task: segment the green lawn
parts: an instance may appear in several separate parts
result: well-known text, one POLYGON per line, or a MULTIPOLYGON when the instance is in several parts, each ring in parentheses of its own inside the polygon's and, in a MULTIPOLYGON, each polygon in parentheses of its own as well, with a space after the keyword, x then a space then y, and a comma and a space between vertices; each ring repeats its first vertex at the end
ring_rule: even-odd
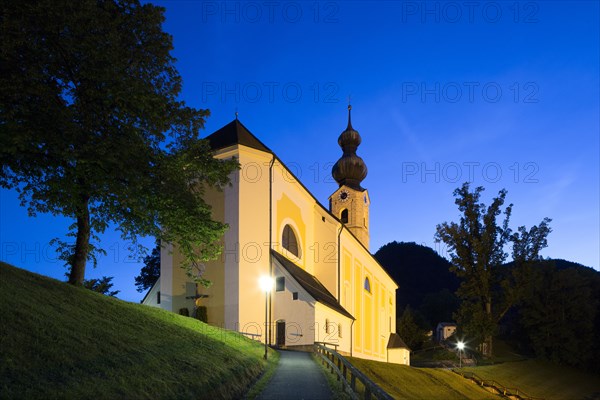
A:
POLYGON ((527 361, 509 362, 487 366, 463 368, 463 370, 473 372, 484 379, 492 379, 508 387, 516 387, 531 396, 543 398, 547 400, 578 399, 600 399, 600 376, 584 373, 575 369, 537 360, 529 360, 527 361))
POLYGON ((458 362, 459 360, 457 354, 454 352, 450 351, 438 344, 429 344, 425 349, 416 351, 413 353, 411 353, 411 363, 427 363, 443 361, 453 361, 458 362))
POLYGON ((149 398, 239 398, 265 369, 263 346, 236 333, 209 326, 193 319, 162 310, 118 300, 0 263, 0 398, 77 398, 82 399, 149 398))
POLYGON ((349 400, 351 399, 350 395, 343 390, 341 382, 337 380, 338 377, 336 373, 332 372, 329 368, 328 365, 323 363, 322 359, 313 353, 313 358, 325 376, 330 389, 332 393, 332 400, 349 400))
POLYGON ((429 368, 415 368, 402 365, 352 358, 348 358, 349 361, 392 396, 399 399, 423 400, 440 399, 448 400, 481 399, 498 399, 498 397, 477 386, 471 382, 448 370, 429 368))
POLYGON ((493 364, 506 362, 519 361, 523 361, 528 359, 527 357, 516 352, 509 344, 504 341, 499 339, 495 339, 493 345, 493 357, 491 361, 485 360, 479 360, 479 365, 486 362, 490 362, 493 364))

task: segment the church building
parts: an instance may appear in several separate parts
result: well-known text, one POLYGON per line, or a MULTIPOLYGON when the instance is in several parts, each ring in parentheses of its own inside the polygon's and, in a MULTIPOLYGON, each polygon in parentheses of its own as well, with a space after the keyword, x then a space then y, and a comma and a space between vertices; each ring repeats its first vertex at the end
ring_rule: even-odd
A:
POLYGON ((175 312, 194 313, 198 307, 205 307, 209 324, 240 332, 248 336, 281 348, 310 350, 314 342, 325 342, 336 347, 341 354, 368 359, 409 365, 409 350, 396 333, 396 291, 398 286, 369 252, 369 210, 371 203, 368 190, 360 185, 367 175, 366 163, 356 154, 362 138, 351 124, 351 106, 348 106, 348 126, 337 139, 343 153, 332 169, 332 175, 338 185, 329 198, 328 207, 323 206, 274 153, 245 127, 237 118, 207 137, 216 158, 223 159, 235 157, 242 167, 231 174, 231 184, 222 190, 209 189, 205 193, 205 200, 212 208, 212 219, 229 224, 223 239, 223 251, 218 259, 205 263, 198 273, 213 283, 208 289, 195 284, 180 267, 182 260, 175 244, 162 247, 160 278, 144 298, 143 303, 175 312), (270 292, 263 290, 259 283, 265 277, 272 278, 273 286, 270 292))

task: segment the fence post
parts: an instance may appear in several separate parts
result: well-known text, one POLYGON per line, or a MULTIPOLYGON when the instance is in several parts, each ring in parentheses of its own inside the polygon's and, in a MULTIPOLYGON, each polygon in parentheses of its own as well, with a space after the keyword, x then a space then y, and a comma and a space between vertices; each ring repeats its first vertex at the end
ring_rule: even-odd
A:
POLYGON ((334 373, 335 371, 335 367, 334 369, 335 363, 335 355, 332 351, 331 354, 331 372, 334 373))

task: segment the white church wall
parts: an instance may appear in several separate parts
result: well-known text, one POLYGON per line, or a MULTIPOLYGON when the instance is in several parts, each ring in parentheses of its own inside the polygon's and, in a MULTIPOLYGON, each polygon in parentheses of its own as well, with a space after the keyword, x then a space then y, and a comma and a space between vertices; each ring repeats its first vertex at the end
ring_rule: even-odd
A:
MULTIPOLYGON (((237 256, 238 264, 237 268, 230 268, 228 258, 227 265, 226 282, 227 300, 232 308, 237 307, 236 321, 239 326, 238 330, 245 331, 258 325, 264 328, 264 294, 259 285, 260 278, 270 274, 269 257, 269 162, 272 155, 243 146, 239 146, 239 160, 241 167, 239 174, 238 185, 239 189, 238 218, 239 222, 237 239, 226 239, 229 246, 237 248, 237 256)), ((228 320, 234 319, 232 314, 228 320)))
POLYGON ((395 332, 395 291, 397 286, 393 281, 377 263, 366 249, 358 243, 354 237, 345 229, 341 236, 341 253, 342 257, 341 274, 341 283, 344 291, 341 301, 345 307, 357 320, 353 327, 353 354, 359 357, 383 361, 387 359, 386 347, 390 332, 395 332), (365 278, 369 279, 369 291, 365 287, 365 278))
POLYGON ((410 350, 403 348, 394 348, 392 349, 388 349, 388 357, 387 361, 391 363, 400 364, 410 366, 410 350))
POLYGON ((327 289, 339 300, 338 291, 338 264, 337 260, 338 256, 337 240, 340 224, 336 221, 318 205, 314 203, 312 217, 314 228, 314 241, 312 244, 312 260, 314 264, 314 274, 327 289))
POLYGON ((191 280, 187 276, 185 270, 180 266, 185 262, 182 256, 175 246, 167 245, 161 249, 161 306, 165 309, 180 314, 180 310, 184 308, 188 310, 190 316, 194 309, 195 303, 194 299, 189 297, 194 295, 195 291, 190 284, 191 280))
POLYGON ((315 307, 315 341, 329 343, 337 346, 337 351, 343 354, 350 354, 350 347, 352 332, 352 320, 348 317, 341 314, 318 302, 315 307))
POLYGON ((273 205, 273 248, 310 273, 314 275, 314 222, 312 212, 315 201, 308 192, 280 162, 276 160, 273 167, 273 183, 272 187, 273 205), (283 248, 281 242, 283 229, 287 223, 292 227, 299 243, 300 251, 298 257, 283 248))
POLYGON ((173 302, 173 253, 172 255, 173 247, 171 244, 163 244, 161 248, 160 259, 160 277, 162 289, 161 292, 161 303, 160 307, 169 311, 174 311, 172 306, 173 302))
POLYGON ((142 302, 142 304, 154 307, 161 308, 161 301, 159 301, 161 287, 160 282, 160 276, 155 284, 154 284, 146 295, 142 302))
POLYGON ((224 294, 224 325, 226 329, 239 330, 239 304, 240 300, 239 291, 239 276, 238 272, 240 255, 237 245, 239 238, 240 222, 239 217, 240 189, 236 183, 240 178, 240 170, 232 172, 230 180, 233 184, 224 188, 224 201, 225 203, 224 220, 229 226, 224 235, 224 243, 223 252, 221 255, 224 270, 223 274, 224 278, 223 286, 224 294))
MULTIPOLYGON (((202 297, 197 300, 196 305, 206 307, 207 315, 207 321, 209 324, 221 327, 225 327, 225 274, 226 270, 225 263, 226 254, 223 253, 214 260, 203 262, 202 264, 204 268, 203 277, 213 282, 209 288, 199 286, 197 291, 202 297)), ((212 188, 206 188, 204 194, 204 199, 211 207, 211 218, 216 221, 229 223, 231 229, 235 232, 237 224, 236 220, 237 216, 237 209, 231 206, 231 201, 235 202, 237 198, 237 191, 231 187, 226 187, 223 191, 212 188), (233 217, 230 215, 232 210, 236 211, 233 217)))
MULTIPOLYGON (((311 346, 315 340, 315 331, 314 327, 315 315, 315 301, 292 277, 285 269, 274 263, 274 280, 277 277, 283 277, 285 281, 284 290, 277 292, 275 286, 272 293, 273 299, 272 321, 274 333, 276 331, 277 321, 285 321, 286 325, 286 340, 285 344, 287 347, 300 346, 311 346), (298 298, 294 301, 294 293, 297 293, 298 298)), ((276 344, 276 334, 272 335, 272 344, 276 344)))

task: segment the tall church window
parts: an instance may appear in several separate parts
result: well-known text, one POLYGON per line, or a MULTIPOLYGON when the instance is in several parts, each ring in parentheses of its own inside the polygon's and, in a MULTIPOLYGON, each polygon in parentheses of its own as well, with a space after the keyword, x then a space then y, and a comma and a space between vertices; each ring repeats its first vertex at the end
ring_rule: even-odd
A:
POLYGON ((342 223, 348 223, 348 211, 347 209, 343 209, 341 213, 341 217, 340 218, 342 223))
POLYGON ((290 225, 286 225, 283 230, 282 239, 282 246, 291 253, 297 257, 299 257, 300 254, 298 242, 296 236, 293 231, 290 225))
POLYGON ((366 277, 364 281, 364 288, 367 292, 371 293, 371 288, 370 281, 368 277, 366 277))

